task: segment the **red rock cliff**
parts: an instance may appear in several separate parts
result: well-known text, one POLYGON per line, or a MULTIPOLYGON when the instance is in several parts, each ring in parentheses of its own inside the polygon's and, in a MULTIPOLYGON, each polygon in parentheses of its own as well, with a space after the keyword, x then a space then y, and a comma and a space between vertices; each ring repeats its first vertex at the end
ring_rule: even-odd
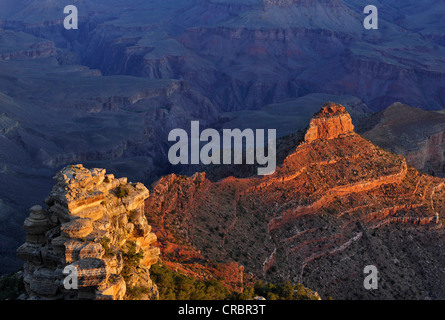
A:
POLYGON ((352 123, 352 119, 343 106, 332 103, 324 105, 321 111, 314 115, 307 129, 305 137, 305 141, 310 143, 311 142, 318 139, 334 139, 344 135, 354 134, 354 127, 352 123))

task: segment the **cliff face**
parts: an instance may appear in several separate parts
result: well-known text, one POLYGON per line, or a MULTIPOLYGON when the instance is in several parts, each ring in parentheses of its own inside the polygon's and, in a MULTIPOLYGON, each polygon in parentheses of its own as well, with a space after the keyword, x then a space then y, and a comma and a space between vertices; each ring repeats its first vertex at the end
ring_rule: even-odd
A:
MULTIPOLYGON (((380 47, 360 35, 364 30, 361 15, 362 7, 343 1, 313 0, 259 0, 255 1, 199 1, 191 5, 184 3, 168 12, 162 12, 159 16, 169 16, 181 26, 170 32, 163 19, 159 21, 137 19, 129 25, 120 19, 111 18, 109 22, 92 27, 91 32, 85 39, 64 39, 74 48, 83 64, 99 69, 106 75, 124 74, 153 79, 183 79, 221 110, 228 111, 259 108, 268 104, 317 92, 336 94, 348 94, 360 97, 375 110, 379 110, 398 99, 407 99, 414 105, 439 107, 441 99, 436 79, 443 79, 444 74, 434 70, 443 70, 442 62, 437 58, 439 50, 423 40, 421 46, 416 47, 411 44, 420 42, 414 34, 403 33, 390 21, 384 21, 394 27, 382 38, 380 47), (407 55, 401 50, 394 50, 394 42, 417 56, 407 55), (417 61, 418 57, 431 62, 427 64, 417 61), (423 92, 428 92, 430 99, 426 101, 423 92), (375 56, 364 52, 379 52, 375 56), (419 75, 424 82, 418 80, 419 75)), ((154 13, 159 8, 155 5, 146 10, 154 13)))
POLYGON ((407 165, 403 157, 380 149, 354 132, 348 116, 341 106, 329 104, 314 116, 302 142, 285 158, 283 163, 271 176, 240 179, 230 177, 214 183, 201 176, 186 178, 171 175, 160 179, 153 187, 152 195, 147 201, 147 214, 155 214, 164 218, 152 224, 155 228, 167 221, 178 237, 187 240, 202 251, 204 256, 216 261, 230 258, 245 266, 246 271, 268 280, 278 281, 289 280, 302 283, 326 297, 353 299, 444 297, 444 262, 441 258, 445 236, 442 220, 445 214, 445 180, 424 175, 407 165), (363 290, 363 268, 367 265, 376 265, 381 277, 378 293, 363 290))
POLYGON ((218 279, 228 288, 233 291, 242 292, 244 286, 253 283, 256 277, 244 272, 244 267, 231 257, 222 257, 218 259, 209 259, 209 253, 219 249, 221 244, 213 242, 211 238, 205 246, 197 248, 191 237, 194 231, 188 228, 187 223, 193 214, 187 210, 194 207, 193 202, 201 200, 198 196, 200 192, 211 184, 205 177, 205 173, 197 173, 189 177, 172 174, 163 178, 156 183, 154 189, 156 196, 151 195, 146 201, 146 216, 158 238, 157 244, 162 250, 162 262, 171 269, 202 281, 214 279, 218 279))
POLYGON ((239 179, 232 176, 213 183, 201 172, 189 177, 170 174, 153 184, 151 193, 142 185, 128 183, 126 179, 117 179, 100 169, 87 170, 80 165, 65 168, 56 177, 57 184, 46 201, 48 208, 34 207, 24 225, 27 232, 26 242, 18 250, 18 256, 25 261, 24 278, 28 295, 34 299, 120 299, 133 297, 135 292, 143 292, 143 298, 156 296, 156 286, 150 281, 149 268, 158 258, 160 250, 152 245, 156 242, 163 250, 163 261, 169 268, 203 280, 219 278, 234 290, 241 290, 244 282, 256 277, 279 282, 287 280, 301 283, 319 293, 322 298, 330 296, 340 299, 417 299, 445 297, 445 262, 441 256, 445 247, 445 231, 442 222, 445 216, 445 180, 425 175, 408 166, 403 157, 381 149, 355 133, 349 116, 341 105, 328 103, 314 116, 305 133, 298 137, 291 137, 288 144, 299 140, 273 175, 239 179), (380 278, 378 291, 368 291, 363 288, 363 270, 366 265, 376 265, 380 278), (79 290, 64 290, 62 269, 67 265, 76 266, 79 274, 79 290), (159 237, 152 234, 150 225, 159 237))
POLYGON ((445 177, 445 115, 443 112, 431 111, 427 111, 415 108, 399 103, 394 103, 385 110, 376 115, 376 124, 369 130, 363 133, 363 136, 383 148, 402 155, 406 157, 408 163, 418 169, 425 173, 436 176, 445 177))
POLYGON ((4 31, 0 29, 0 61, 15 60, 21 60, 56 56, 57 52, 55 42, 36 38, 30 35, 21 32, 17 33, 9 31, 4 31))
POLYGON ((48 208, 44 209, 40 206, 32 206, 30 215, 26 220, 24 226, 27 233, 26 241, 17 251, 18 257, 24 261, 24 279, 26 290, 30 299, 117 299, 132 298, 149 299, 157 296, 157 289, 150 279, 148 268, 158 260, 159 248, 151 246, 157 239, 144 215, 144 201, 149 195, 149 191, 140 183, 129 183, 126 178, 116 179, 102 169, 87 170, 81 165, 67 167, 55 176, 56 184, 46 201, 48 208), (78 289, 65 290, 63 282, 66 276, 62 273, 64 268, 69 265, 76 268, 78 276, 78 289), (132 296, 136 291, 140 293, 137 297, 132 296))
POLYGON ((313 117, 306 131, 305 137, 305 141, 309 142, 320 139, 335 139, 342 135, 352 134, 354 131, 354 127, 352 123, 352 119, 343 106, 332 104, 327 104, 322 110, 313 117))
MULTIPOLYGON (((120 176, 128 176, 134 181, 152 182, 151 177, 163 175, 168 171, 166 133, 175 128, 187 129, 191 120, 199 119, 203 125, 214 126, 222 112, 242 110, 252 128, 262 125, 263 120, 277 119, 278 127, 293 125, 294 119, 277 109, 280 119, 264 111, 265 105, 316 94, 355 95, 376 111, 398 100, 426 108, 438 108, 443 105, 443 36, 437 26, 439 19, 429 17, 432 3, 407 0, 410 4, 382 4, 381 23, 388 26, 387 32, 380 33, 378 44, 373 37, 363 36, 363 7, 353 0, 343 1, 313 0, 175 1, 168 5, 159 0, 145 2, 130 0, 109 5, 109 1, 97 0, 82 4, 79 31, 67 32, 63 27, 63 12, 51 1, 34 2, 23 6, 21 1, 9 1, 0 11, 0 26, 5 28, 0 34, 0 60, 4 60, 0 72, 0 117, 6 116, 18 125, 8 127, 1 140, 0 155, 1 176, 0 197, 9 212, 19 212, 14 219, 8 218, 0 227, 5 249, 17 247, 23 235, 12 220, 22 221, 27 208, 48 194, 49 170, 76 163, 108 168, 120 176), (260 111, 244 113, 246 109, 260 111), (392 17, 403 17, 393 22, 392 17)), ((0 272, 10 272, 19 266, 12 252, 0 257, 0 272)), ((306 115, 306 109, 295 106, 292 110, 306 115)))

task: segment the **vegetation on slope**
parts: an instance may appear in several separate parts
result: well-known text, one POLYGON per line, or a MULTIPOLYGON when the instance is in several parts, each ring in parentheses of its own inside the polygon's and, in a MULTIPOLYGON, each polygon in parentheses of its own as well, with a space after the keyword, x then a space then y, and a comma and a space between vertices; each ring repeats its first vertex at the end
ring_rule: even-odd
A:
POLYGON ((203 281, 198 280, 171 270, 159 262, 150 267, 150 273, 153 280, 158 286, 160 300, 251 300, 258 296, 264 297, 268 300, 318 300, 318 295, 309 289, 300 284, 293 284, 288 281, 282 284, 266 283, 260 280, 253 286, 246 286, 242 293, 232 291, 223 285, 221 281, 214 279, 203 281))

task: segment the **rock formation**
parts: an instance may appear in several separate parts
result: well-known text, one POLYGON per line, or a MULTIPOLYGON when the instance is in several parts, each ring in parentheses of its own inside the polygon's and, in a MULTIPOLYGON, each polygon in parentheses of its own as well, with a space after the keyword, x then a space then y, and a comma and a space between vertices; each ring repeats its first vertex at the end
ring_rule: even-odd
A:
MULTIPOLYGON (((121 176, 132 176, 133 181, 153 182, 148 178, 162 176, 169 168, 164 150, 168 149, 167 133, 174 128, 186 129, 191 120, 198 119, 210 126, 231 111, 242 111, 235 115, 246 117, 251 128, 262 127, 262 122, 272 119, 281 126, 295 128, 293 117, 277 108, 275 113, 264 112, 267 105, 307 97, 313 94, 351 95, 357 97, 374 110, 378 110, 398 100, 427 109, 442 108, 444 99, 443 86, 445 64, 441 53, 444 48, 441 30, 437 28, 439 17, 431 18, 432 3, 444 6, 443 2, 406 0, 410 5, 395 1, 383 4, 381 23, 391 26, 377 43, 363 27, 363 7, 355 0, 341 1, 315 0, 175 1, 168 7, 162 0, 117 2, 111 6, 107 0, 89 1, 79 13, 79 19, 89 27, 84 32, 67 32, 63 27, 63 14, 53 1, 44 1, 24 6, 21 1, 10 1, 0 11, 0 27, 5 28, 0 35, 0 77, 1 95, 0 116, 11 119, 0 125, 0 176, 3 183, 0 187, 0 197, 9 212, 17 212, 14 217, 8 216, 0 226, 5 254, 0 257, 0 273, 14 271, 19 264, 12 249, 20 245, 23 234, 14 222, 24 220, 27 209, 46 195, 49 167, 53 169, 76 163, 94 162, 96 166, 109 168, 121 176), (419 32, 423 40, 419 46, 419 32)), ((294 110, 306 115, 305 110, 295 106, 294 110)))
POLYGON ((337 299, 440 299, 445 297, 445 262, 443 258, 445 233, 443 221, 445 214, 445 179, 424 175, 408 165, 402 156, 383 150, 355 133, 349 116, 342 106, 328 102, 313 118, 305 133, 282 144, 287 146, 294 142, 294 146, 272 176, 240 178, 229 177, 212 183, 203 172, 190 177, 171 174, 153 184, 151 193, 141 184, 130 184, 125 178, 117 179, 100 169, 87 170, 80 165, 65 168, 56 177, 57 184, 46 201, 48 208, 34 207, 25 223, 27 234, 26 242, 18 250, 18 256, 25 261, 24 280, 30 299, 118 299, 134 297, 139 292, 145 298, 156 295, 156 287, 149 278, 149 266, 158 259, 159 249, 152 246, 156 239, 150 226, 158 233, 168 267, 204 280, 230 274, 234 283, 226 283, 235 289, 250 275, 274 282, 290 280, 315 290, 323 298, 331 296, 337 299), (363 288, 363 270, 366 265, 376 265, 380 277, 378 290, 370 291, 363 288), (64 267, 75 266, 78 272, 79 290, 66 290, 62 284, 64 267))
POLYGON ((314 115, 306 131, 305 137, 305 141, 310 142, 319 139, 332 139, 340 137, 340 136, 354 133, 354 127, 352 123, 352 119, 343 106, 332 103, 327 103, 321 110, 321 111, 314 115))
POLYGON ((370 123, 375 123, 371 129, 363 133, 364 137, 379 146, 385 149, 402 155, 407 159, 407 163, 419 170, 430 175, 445 177, 445 113, 438 111, 428 111, 415 108, 399 103, 394 103, 386 109, 376 114, 370 123))
POLYGON ((46 201, 48 207, 44 209, 40 206, 34 206, 24 224, 27 234, 25 243, 17 249, 17 256, 24 261, 24 283, 30 299, 148 299, 156 297, 157 289, 150 279, 149 269, 158 259, 160 249, 152 245, 157 239, 144 215, 144 200, 149 197, 149 192, 145 186, 139 183, 129 183, 126 178, 116 179, 103 169, 87 169, 80 165, 73 165, 65 168, 55 176, 56 184, 46 201), (74 267, 77 272, 77 289, 66 289, 63 283, 68 274, 63 271, 68 266, 74 267))
POLYGON ((203 252, 204 256, 214 261, 234 260, 243 265, 246 271, 270 281, 286 281, 299 282, 316 291, 324 298, 331 296, 338 299, 406 299, 445 298, 445 262, 443 258, 445 233, 442 222, 445 215, 445 180, 422 174, 408 165, 403 157, 381 149, 354 132, 349 116, 341 105, 327 104, 312 120, 300 144, 296 145, 272 175, 239 179, 232 176, 213 183, 202 175, 187 177, 171 175, 162 178, 152 186, 153 190, 147 201, 147 214, 163 218, 149 223, 156 229, 163 224, 176 232, 177 237, 191 243, 203 252), (381 280, 378 291, 371 292, 363 288, 363 268, 367 265, 374 265, 379 269, 381 280))

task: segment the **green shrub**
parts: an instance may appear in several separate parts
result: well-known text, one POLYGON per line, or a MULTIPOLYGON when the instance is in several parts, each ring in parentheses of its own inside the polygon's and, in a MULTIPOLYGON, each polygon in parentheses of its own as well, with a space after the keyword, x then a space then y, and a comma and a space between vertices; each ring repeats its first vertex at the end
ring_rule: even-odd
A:
POLYGON ((130 220, 128 221, 133 223, 136 222, 141 215, 138 211, 134 210, 131 210, 129 213, 128 219, 130 220))
POLYGON ((313 293, 310 289, 306 288, 301 284, 293 284, 289 281, 284 282, 286 283, 280 284, 266 283, 260 280, 256 282, 253 288, 255 296, 262 296, 269 300, 311 300, 316 298, 313 293))
POLYGON ((11 274, 8 274, 0 277, 0 300, 12 300, 18 298, 19 295, 25 292, 25 289, 22 276, 18 276, 15 272, 11 274))
POLYGON ((150 268, 150 272, 153 282, 157 284, 160 300, 233 300, 251 300, 256 296, 262 296, 269 300, 310 300, 315 298, 312 291, 299 284, 295 285, 288 281, 282 284, 266 283, 260 280, 256 282, 254 286, 246 286, 241 293, 230 290, 223 285, 221 281, 215 279, 206 281, 201 281, 181 274, 173 271, 158 262, 150 268))
POLYGON ((127 286, 126 291, 125 298, 128 300, 139 300, 141 299, 143 295, 149 295, 151 294, 151 290, 149 287, 135 286, 127 286))
POLYGON ((132 267, 135 267, 139 265, 141 259, 143 259, 144 255, 143 250, 137 251, 137 246, 135 242, 133 241, 129 241, 128 243, 127 241, 127 246, 126 250, 123 254, 124 262, 125 260, 126 264, 132 267))
POLYGON ((126 197, 129 193, 129 190, 125 187, 121 185, 121 186, 118 187, 117 192, 117 196, 118 198, 122 198, 126 197))
POLYGON ((110 238, 106 237, 103 237, 100 241, 100 243, 104 249, 105 253, 104 252, 105 257, 115 256, 115 252, 111 249, 110 244, 111 241, 110 238))
POLYGON ((172 271, 164 266, 160 262, 150 267, 150 273, 153 280, 157 285, 159 293, 159 300, 221 300, 228 299, 232 296, 232 292, 222 284, 222 281, 214 280, 201 281, 172 271))

